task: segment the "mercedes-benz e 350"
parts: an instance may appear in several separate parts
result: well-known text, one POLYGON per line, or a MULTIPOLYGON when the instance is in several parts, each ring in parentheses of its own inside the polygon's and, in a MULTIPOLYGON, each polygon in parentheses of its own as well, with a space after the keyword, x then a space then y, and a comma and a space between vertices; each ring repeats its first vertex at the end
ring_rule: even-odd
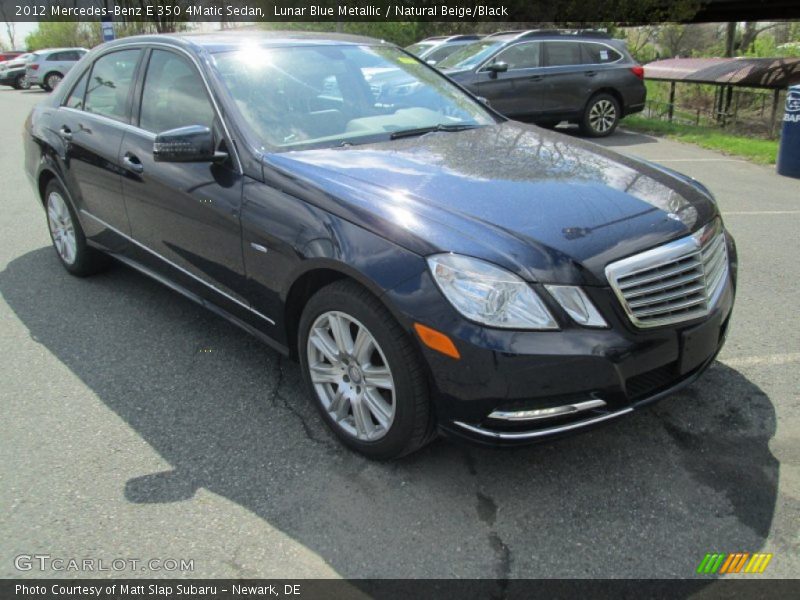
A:
POLYGON ((96 47, 68 73, 53 94, 34 108, 25 125, 25 167, 43 209, 58 259, 72 275, 87 276, 107 267, 113 258, 160 281, 299 361, 308 392, 331 430, 347 445, 371 458, 387 459, 415 451, 440 432, 494 445, 531 442, 612 421, 691 382, 711 363, 724 341, 734 299, 737 254, 712 196, 702 184, 659 166, 625 157, 581 140, 506 119, 422 61, 386 42, 328 34, 242 33, 130 37, 96 47))

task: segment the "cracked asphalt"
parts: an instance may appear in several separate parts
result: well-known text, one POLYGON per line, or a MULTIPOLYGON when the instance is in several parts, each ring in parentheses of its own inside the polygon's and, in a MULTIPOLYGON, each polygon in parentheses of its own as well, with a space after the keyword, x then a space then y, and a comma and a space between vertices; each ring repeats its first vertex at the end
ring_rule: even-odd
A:
MULTIPOLYGON (((602 143, 644 157, 698 177, 715 192, 728 225, 738 240, 741 262, 740 290, 729 341, 719 360, 701 380, 682 393, 603 428, 553 443, 514 450, 493 450, 440 441, 406 459, 388 464, 370 463, 340 446, 325 428, 302 389, 298 367, 244 333, 165 288, 122 266, 83 281, 65 274, 50 247, 45 220, 22 169, 21 126, 28 111, 44 94, 0 89, 0 180, 2 184, 0 219, 0 403, 0 577, 77 576, 81 573, 15 569, 14 556, 39 553, 64 558, 194 559, 194 570, 180 575, 198 577, 496 578, 501 591, 512 577, 692 577, 705 552, 774 552, 766 577, 795 577, 799 566, 800 480, 799 398, 800 332, 797 322, 800 181, 779 177, 771 170, 690 146, 623 132, 602 143)), ((89 572, 91 576, 173 576, 173 571, 89 572)))

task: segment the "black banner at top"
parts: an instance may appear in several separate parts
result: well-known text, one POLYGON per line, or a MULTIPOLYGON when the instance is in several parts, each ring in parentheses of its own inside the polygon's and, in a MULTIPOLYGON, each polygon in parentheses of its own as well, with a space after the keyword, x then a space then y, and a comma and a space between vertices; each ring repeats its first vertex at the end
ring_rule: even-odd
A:
POLYGON ((2 21, 88 21, 106 19, 117 21, 215 21, 245 22, 404 21, 528 23, 601 23, 635 24, 670 21, 681 22, 754 20, 800 18, 800 3, 795 0, 762 0, 758 2, 738 0, 0 0, 2 21))

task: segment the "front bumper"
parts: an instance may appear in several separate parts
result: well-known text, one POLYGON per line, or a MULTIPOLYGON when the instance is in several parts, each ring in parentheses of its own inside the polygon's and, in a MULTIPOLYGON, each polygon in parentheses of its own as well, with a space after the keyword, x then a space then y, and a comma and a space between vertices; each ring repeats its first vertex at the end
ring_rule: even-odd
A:
POLYGON ((633 327, 610 288, 584 288, 611 327, 607 329, 589 329, 575 325, 543 290, 538 290, 561 325, 560 331, 531 332, 490 329, 464 321, 443 299, 427 272, 387 293, 387 299, 402 312, 401 317, 410 328, 417 321, 448 334, 462 355, 457 361, 419 344, 430 374, 439 427, 443 433, 479 442, 497 445, 525 444, 559 436, 608 422, 655 401, 694 381, 711 363, 724 344, 735 295, 736 267, 735 245, 729 240, 730 271, 728 281, 713 310, 706 317, 670 326, 642 329, 633 327), (511 415, 548 409, 557 413, 552 417, 537 416, 528 420, 497 418, 499 412, 511 415), (560 408, 578 405, 591 408, 558 415, 560 408))

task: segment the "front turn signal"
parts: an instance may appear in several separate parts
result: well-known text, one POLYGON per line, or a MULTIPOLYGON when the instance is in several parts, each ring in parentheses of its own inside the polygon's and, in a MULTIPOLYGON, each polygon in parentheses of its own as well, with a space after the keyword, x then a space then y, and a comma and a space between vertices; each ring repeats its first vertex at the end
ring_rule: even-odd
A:
POLYGON ((428 347, 454 359, 460 359, 460 353, 450 338, 445 334, 419 323, 415 323, 414 328, 422 342, 428 347))

